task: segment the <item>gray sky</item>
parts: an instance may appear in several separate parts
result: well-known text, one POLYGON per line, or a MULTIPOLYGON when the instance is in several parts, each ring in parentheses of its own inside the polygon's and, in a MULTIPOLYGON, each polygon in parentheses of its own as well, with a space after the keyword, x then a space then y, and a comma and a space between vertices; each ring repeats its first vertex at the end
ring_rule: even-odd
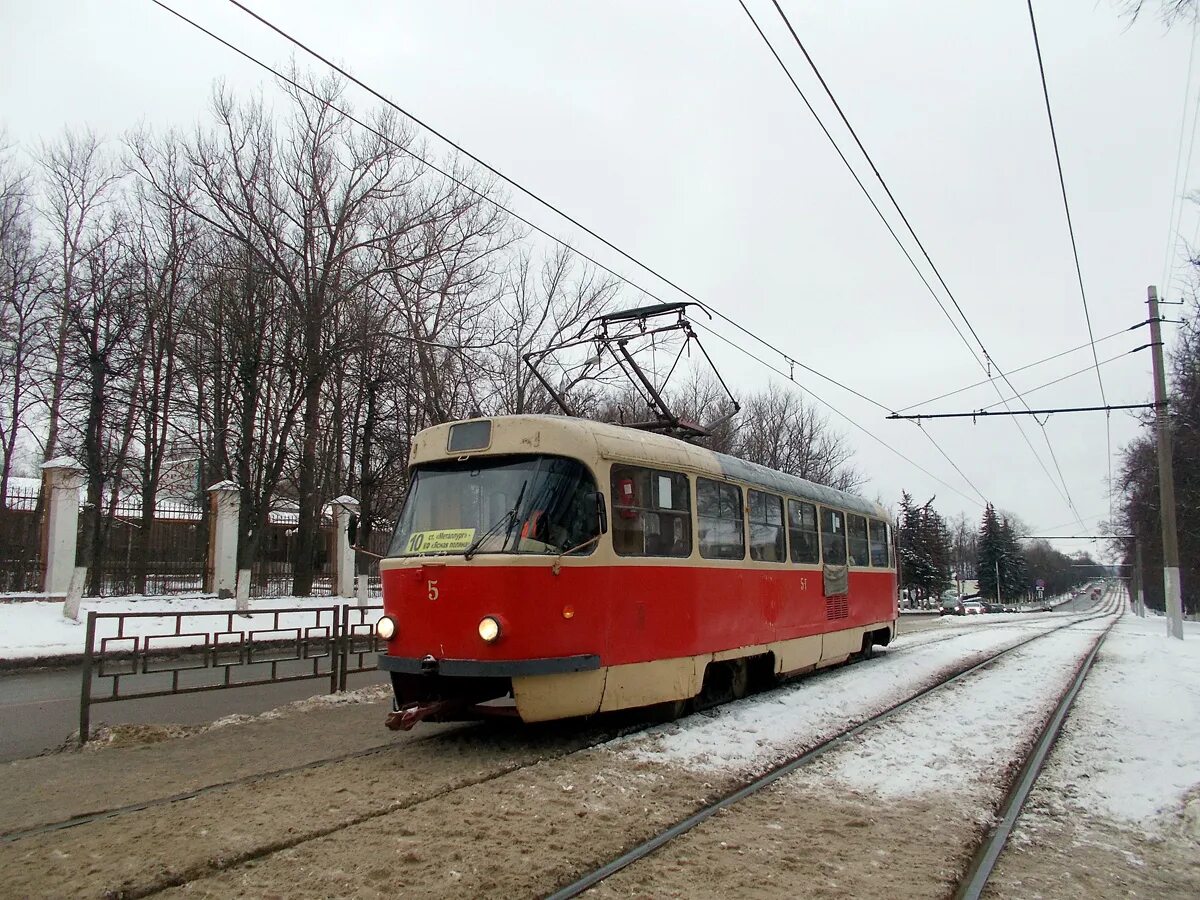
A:
MULTIPOLYGON (((734 0, 695 2, 472 2, 330 3, 249 1, 251 6, 467 147, 798 359, 897 409, 981 379, 981 371, 866 202, 734 0)), ((994 360, 1009 370, 1087 341, 1025 3, 1021 2, 789 3, 785 9, 994 360)), ((1042 0, 1034 3, 1096 338, 1145 319, 1145 286, 1163 283, 1192 32, 1186 24, 1167 32, 1149 15, 1130 28, 1111 0, 1042 0)), ((139 123, 189 128, 202 115, 215 77, 247 91, 266 82, 251 65, 145 0, 4 2, 0 13, 0 122, 27 147, 85 123, 112 139, 139 123)), ((924 426, 987 497, 1042 531, 1077 534, 1080 526, 1010 419, 932 421, 924 426)), ((1104 415, 1054 416, 1046 427, 1076 507, 1090 531, 1108 510, 1104 415)), ((872 478, 866 492, 893 504, 903 487, 948 515, 983 511, 831 414, 857 448, 857 463, 872 478)), ((884 420, 881 412, 808 375, 798 380, 931 472, 973 494, 914 425, 884 420)), ((279 38, 226 3, 179 0, 172 5, 268 62, 285 63, 294 51, 279 38)), ((859 172, 869 175, 769 2, 749 4, 859 172)), ((1110 403, 1149 400, 1151 359, 1146 351, 1101 368, 1110 403)), ((649 288, 654 279, 530 203, 516 199, 521 211, 649 288)), ((776 376, 712 338, 709 350, 739 391, 758 389, 776 376)), ((1028 396, 1033 407, 1100 403, 1092 372, 1028 396)), ((1086 366, 1092 356, 1087 349, 1012 377, 1022 391, 1086 366)), ((925 409, 973 410, 998 399, 986 386, 925 409)), ((1101 361, 1150 340, 1146 329, 1100 343, 1101 361)), ((1137 431, 1130 416, 1112 417, 1113 454, 1137 431)), ((1050 474, 1056 473, 1038 425, 1021 420, 1050 474)), ((1188 202, 1178 232, 1193 242, 1199 217, 1188 202)), ((1183 150, 1187 154, 1195 96, 1190 96, 1183 150)), ((370 98, 350 90, 360 110, 370 98)))

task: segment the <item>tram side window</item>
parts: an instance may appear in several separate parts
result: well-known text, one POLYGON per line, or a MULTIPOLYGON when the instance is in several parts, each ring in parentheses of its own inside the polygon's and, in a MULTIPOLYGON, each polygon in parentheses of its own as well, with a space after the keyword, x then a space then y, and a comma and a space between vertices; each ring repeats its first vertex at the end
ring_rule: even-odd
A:
POLYGON ((821 508, 820 512, 823 554, 823 562, 827 565, 846 565, 847 561, 844 516, 841 512, 825 508, 821 508))
POLYGON ((847 524, 849 559, 849 564, 853 566, 867 566, 869 562, 869 546, 867 521, 864 517, 852 514, 847 516, 847 524))
POLYGON ((718 559, 743 559, 745 555, 745 537, 744 533, 741 489, 734 485, 702 478, 697 478, 697 517, 700 554, 703 558, 718 559))
POLYGON ((872 519, 869 523, 870 535, 870 563, 872 567, 889 568, 889 562, 887 526, 884 522, 872 519))
POLYGON ((788 527, 791 546, 791 559, 792 563, 815 564, 820 563, 820 555, 816 507, 812 504, 788 499, 788 527))
POLYGON ((668 472, 633 466, 613 465, 611 474, 612 507, 614 511, 612 529, 615 552, 624 556, 688 557, 691 552, 691 529, 689 485, 687 476, 681 473, 668 472))
POLYGON ((783 518, 783 506, 781 497, 752 490, 748 491, 750 531, 750 555, 753 560, 776 562, 784 562, 786 558, 786 551, 783 518))

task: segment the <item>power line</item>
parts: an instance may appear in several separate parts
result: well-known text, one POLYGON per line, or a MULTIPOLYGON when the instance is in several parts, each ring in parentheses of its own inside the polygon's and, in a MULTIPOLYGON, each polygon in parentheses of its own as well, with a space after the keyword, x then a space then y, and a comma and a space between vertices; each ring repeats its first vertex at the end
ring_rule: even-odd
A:
MULTIPOLYGON (((990 355, 921 241, 844 112, 841 106, 777 0, 772 0, 774 6, 815 75, 876 176, 938 280, 976 341, 987 363, 982 362, 959 330, 959 335, 986 374, 991 377, 990 365, 995 365, 1001 377, 1016 396, 1020 397, 1020 393, 1011 382, 1006 374, 990 355)), ((1043 472, 1072 512, 1078 513, 1068 488, 1055 452, 1044 424, 1039 424, 1054 466, 1057 472, 1061 488, 1051 475, 1040 456, 1036 451, 1018 420, 1014 419, 1018 430, 1043 472)), ((740 5, 754 24, 756 29, 775 57, 815 118, 820 119, 761 29, 743 1, 739 0, 740 5)), ((993 384, 998 396, 1002 396, 997 385, 993 384)), ((839 148, 839 156, 846 161, 839 148)), ((1028 408, 1028 404, 1022 399, 1022 403, 1028 408)), ((821 125, 828 137, 829 132, 821 125)))
POLYGON ((938 483, 949 489, 973 504, 986 506, 987 499, 938 446, 938 448, 956 470, 979 496, 983 500, 982 504, 920 465, 815 393, 811 389, 796 382, 794 376, 781 370, 751 351, 721 334, 698 323, 692 323, 697 327, 705 331, 774 372, 785 378, 843 419, 891 452, 938 483))
MULTIPOLYGON (((1039 391, 1093 370, 1094 366, 1088 366, 1032 388, 1027 389, 1024 393, 1028 395, 1039 391)), ((1143 346, 1118 354, 1099 363, 1099 365, 1106 365, 1147 348, 1148 344, 1143 346)), ((1002 404, 994 403, 982 408, 991 409, 1002 404)))
MULTIPOLYGON (((1165 244, 1163 272, 1160 281, 1164 286, 1163 296, 1167 296, 1172 270, 1171 262, 1172 252, 1178 238, 1177 229, 1179 220, 1176 215, 1176 210, 1180 200, 1180 171, 1192 83, 1192 75, 1198 24, 1200 20, 1194 18, 1183 101, 1181 110, 1175 170, 1172 183, 1172 200, 1168 221, 1167 238, 1165 244)), ((1194 140, 1196 117, 1200 112, 1200 97, 1198 95, 1196 109, 1193 115, 1192 135, 1194 140)))
POLYGON ((1092 352, 1102 403, 1108 405, 1099 367, 1092 324, 1081 269, 1077 244, 1072 222, 1061 157, 1048 90, 1045 69, 1038 36, 1032 0, 1027 0, 1028 9, 1046 109, 1055 157, 1063 204, 1067 222, 1079 288, 1084 311, 1088 335, 1092 345, 1092 352))
POLYGON ((1032 416, 1084 412, 1109 411, 1156 408, 1156 403, 1133 404, 1075 407, 997 411, 984 409, 965 412, 943 413, 928 413, 909 415, 893 414, 888 419, 919 421, 929 419, 964 418, 975 418, 1001 416, 1019 416, 1028 415, 1032 416))
MULTIPOLYGON (((595 232, 557 207, 474 155, 383 95, 236 0, 229 0, 232 4, 420 126, 509 184, 612 249, 641 268, 696 302, 710 312, 783 357, 790 365, 799 367, 888 412, 890 408, 831 377, 798 361, 595 232)), ((587 260, 612 276, 650 297, 663 302, 658 296, 570 245, 564 240, 526 219, 495 199, 410 150, 383 133, 318 95, 308 88, 192 20, 159 0, 152 0, 155 4, 308 96, 325 103, 348 119, 397 147, 411 157, 512 216, 537 232, 587 260)), ((833 407, 821 400, 824 404, 876 440, 881 440, 833 407)), ((961 475, 961 470, 937 443, 927 434, 938 450, 961 475)), ((895 451, 921 471, 926 470, 895 451)))
MULTIPOLYGON (((1031 369, 1089 347, 1092 342, 1085 342, 1079 345, 1010 370, 1010 375, 1031 369)), ((985 379, 908 406, 896 411, 901 412, 938 401, 973 389, 987 384, 994 379, 985 379)), ((1101 343, 1147 324, 1140 323, 1131 327, 1119 330, 1097 339, 1095 343, 1101 343)))

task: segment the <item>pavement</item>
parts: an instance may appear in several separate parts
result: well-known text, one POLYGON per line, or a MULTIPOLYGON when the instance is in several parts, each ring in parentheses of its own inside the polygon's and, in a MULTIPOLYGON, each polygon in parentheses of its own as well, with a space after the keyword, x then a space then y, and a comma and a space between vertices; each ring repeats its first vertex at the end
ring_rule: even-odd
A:
MULTIPOLYGON (((53 669, 18 669, 0 673, 0 762, 29 757, 60 746, 78 731, 82 672, 78 664, 53 669)), ((257 714, 294 701, 329 692, 329 679, 325 678, 124 701, 92 706, 92 728, 100 724, 203 724, 231 714, 257 714)), ((354 689, 384 681, 384 673, 373 671, 349 676, 348 687, 354 689)))
MULTIPOLYGON (((82 671, 78 664, 47 668, 18 668, 0 672, 0 763, 34 756, 64 745, 78 730, 82 671)), ((92 727, 102 724, 203 724, 231 714, 258 714, 291 702, 328 693, 328 678, 314 679, 92 705, 92 727)), ((901 616, 899 630, 901 634, 939 626, 936 614, 901 616)), ((347 686, 353 689, 385 681, 384 673, 374 671, 351 675, 347 686)), ((1081 611, 1093 606, 1090 596, 1083 595, 1057 608, 1062 612, 1081 611)))

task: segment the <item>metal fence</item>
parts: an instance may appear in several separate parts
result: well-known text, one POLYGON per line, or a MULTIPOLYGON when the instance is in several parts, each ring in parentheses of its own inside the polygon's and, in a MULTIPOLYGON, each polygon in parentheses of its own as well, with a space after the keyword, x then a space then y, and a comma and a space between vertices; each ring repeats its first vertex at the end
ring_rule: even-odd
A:
POLYGON ((256 609, 246 616, 234 610, 187 612, 88 612, 80 704, 80 744, 88 740, 92 707, 96 704, 314 679, 329 679, 329 693, 345 691, 349 675, 376 669, 376 656, 384 647, 373 632, 373 624, 383 606, 334 605, 297 608, 256 609))
MULTIPOLYGON (((186 500, 164 498, 157 501, 153 519, 142 519, 141 503, 136 498, 124 498, 105 507, 100 514, 101 543, 89 565, 91 592, 104 596, 128 594, 156 595, 203 591, 207 557, 208 523, 201 509, 186 500)), ((82 566, 91 550, 87 529, 91 520, 88 516, 81 516, 77 555, 82 566)))
POLYGON ((0 592, 36 591, 40 589, 42 577, 41 530, 37 508, 38 490, 10 484, 4 497, 0 499, 0 592))

